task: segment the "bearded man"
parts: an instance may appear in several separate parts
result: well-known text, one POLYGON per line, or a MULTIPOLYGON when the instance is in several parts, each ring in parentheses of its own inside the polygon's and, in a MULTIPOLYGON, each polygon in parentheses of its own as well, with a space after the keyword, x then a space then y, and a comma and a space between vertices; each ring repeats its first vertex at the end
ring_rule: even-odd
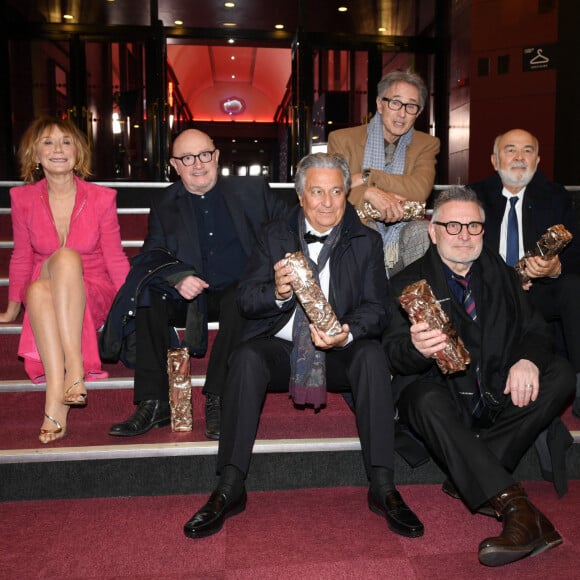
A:
POLYGON ((572 241, 559 256, 547 259, 540 257, 525 257, 525 272, 532 281, 524 286, 533 306, 538 309, 547 321, 559 321, 568 358, 576 371, 576 395, 572 412, 580 418, 580 341, 577 336, 580 320, 580 304, 577 299, 580 292, 580 243, 578 221, 568 191, 560 185, 550 181, 538 168, 540 160, 538 139, 526 130, 513 129, 495 138, 491 161, 496 173, 484 180, 470 185, 482 202, 486 215, 484 242, 499 252, 508 265, 512 265, 535 247, 538 239, 551 226, 562 223, 574 236, 572 241))

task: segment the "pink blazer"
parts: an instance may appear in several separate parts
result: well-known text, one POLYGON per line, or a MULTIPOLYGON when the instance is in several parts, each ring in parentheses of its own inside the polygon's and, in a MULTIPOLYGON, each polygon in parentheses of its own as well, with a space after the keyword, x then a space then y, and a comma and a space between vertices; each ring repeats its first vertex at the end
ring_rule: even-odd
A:
MULTIPOLYGON (((75 249, 81 255, 87 303, 83 326, 83 357, 88 380, 92 374, 103 376, 98 351, 96 331, 104 322, 116 293, 123 283, 129 270, 129 262, 122 248, 116 208, 116 191, 76 178, 77 192, 65 247, 75 249)), ((11 188, 11 208, 14 239, 14 248, 9 269, 9 300, 25 303, 26 290, 30 282, 38 278, 43 262, 61 247, 49 203, 46 179, 33 184, 11 188)), ((26 369, 33 380, 40 382, 43 377, 38 375, 40 361, 26 311, 18 354, 24 357, 26 369)))

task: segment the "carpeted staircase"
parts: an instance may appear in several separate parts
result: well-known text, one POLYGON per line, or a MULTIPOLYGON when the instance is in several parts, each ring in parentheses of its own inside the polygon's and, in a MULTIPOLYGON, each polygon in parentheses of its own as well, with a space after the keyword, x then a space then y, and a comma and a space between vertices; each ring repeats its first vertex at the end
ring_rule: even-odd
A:
MULTIPOLYGON (((191 359, 194 413, 194 430, 189 433, 172 433, 169 428, 155 429, 140 437, 126 439, 111 437, 107 433, 111 424, 127 417, 132 411, 132 372, 119 364, 104 365, 110 378, 89 382, 89 403, 87 408, 70 410, 67 437, 56 443, 44 447, 36 437, 42 420, 44 394, 42 385, 32 385, 25 376, 22 362, 17 359, 16 354, 21 319, 12 324, 0 324, 0 424, 2 431, 0 455, 0 500, 15 500, 111 497, 206 493, 213 487, 217 443, 204 439, 203 398, 201 394, 207 359, 191 359)), ((286 394, 269 394, 265 403, 248 484, 248 490, 258 491, 339 486, 365 486, 366 482, 354 418, 341 396, 330 394, 327 407, 318 413, 294 408, 286 394)), ((107 184, 119 190, 118 204, 124 246, 129 256, 137 252, 146 231, 146 191, 167 184, 107 184)), ((7 182, 0 185, 0 308, 4 309, 7 300, 8 264, 12 245, 7 182)), ((414 468, 398 456, 396 463, 396 479, 399 484, 419 484, 440 483, 445 477, 432 460, 414 468)), ((563 418, 576 439, 568 454, 569 477, 580 480, 580 420, 574 418, 568 408, 563 418)), ((541 476, 535 452, 530 450, 519 465, 516 475, 523 480, 539 480, 541 476)), ((278 194, 293 195, 292 186, 279 183, 278 194)))

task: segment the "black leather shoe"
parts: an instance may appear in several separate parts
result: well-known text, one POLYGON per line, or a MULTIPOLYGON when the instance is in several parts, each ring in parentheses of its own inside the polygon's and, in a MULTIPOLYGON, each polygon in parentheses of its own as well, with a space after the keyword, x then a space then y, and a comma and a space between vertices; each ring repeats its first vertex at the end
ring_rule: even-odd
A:
POLYGON ((245 488, 242 489, 242 493, 238 496, 234 498, 229 497, 225 489, 218 487, 211 495, 208 501, 184 526, 184 534, 188 537, 193 539, 206 537, 215 534, 221 529, 226 518, 236 515, 245 510, 247 499, 245 488))
POLYGON ((403 536, 412 538, 422 536, 424 532, 424 526, 417 517, 405 503, 398 491, 394 490, 386 492, 384 500, 378 502, 369 488, 368 497, 368 503, 370 510, 381 516, 385 517, 389 528, 393 532, 403 536))
POLYGON ((206 428, 205 435, 208 439, 219 440, 220 436, 221 408, 221 398, 217 395, 208 393, 206 396, 205 409, 206 428))
MULTIPOLYGON (((455 499, 461 500, 461 497, 451 480, 447 479, 442 483, 442 491, 451 497, 455 499)), ((497 519, 501 519, 501 518, 490 504, 487 502, 475 511, 476 513, 497 519)))
POLYGON ((168 401, 152 400, 141 401, 133 415, 123 422, 115 424, 110 428, 109 435, 115 436, 128 437, 144 434, 154 427, 160 427, 169 425, 170 421, 170 410, 168 401))

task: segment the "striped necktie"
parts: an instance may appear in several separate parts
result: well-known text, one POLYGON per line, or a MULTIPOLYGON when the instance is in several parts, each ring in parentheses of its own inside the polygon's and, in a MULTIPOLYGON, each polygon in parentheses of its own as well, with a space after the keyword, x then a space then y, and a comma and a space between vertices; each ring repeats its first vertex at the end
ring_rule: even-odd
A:
MULTIPOLYGON (((477 320, 477 314, 475 302, 468 278, 460 277, 454 275, 453 278, 463 290, 463 294, 462 303, 465 310, 472 320, 477 320)), ((472 362, 475 364, 476 384, 476 389, 472 401, 472 415, 477 418, 481 417, 485 406, 485 401, 481 387, 481 376, 479 364, 476 360, 472 362)))
POLYGON ((464 308, 467 313, 473 320, 477 320, 477 314, 475 302, 472 291, 469 285, 469 281, 463 277, 454 276, 453 278, 461 287, 463 291, 463 295, 462 302, 464 308))
POLYGON ((509 199, 511 206, 508 215, 507 233, 506 256, 506 263, 511 266, 514 266, 519 259, 519 232, 517 215, 516 210, 516 205, 519 197, 515 196, 509 199))

